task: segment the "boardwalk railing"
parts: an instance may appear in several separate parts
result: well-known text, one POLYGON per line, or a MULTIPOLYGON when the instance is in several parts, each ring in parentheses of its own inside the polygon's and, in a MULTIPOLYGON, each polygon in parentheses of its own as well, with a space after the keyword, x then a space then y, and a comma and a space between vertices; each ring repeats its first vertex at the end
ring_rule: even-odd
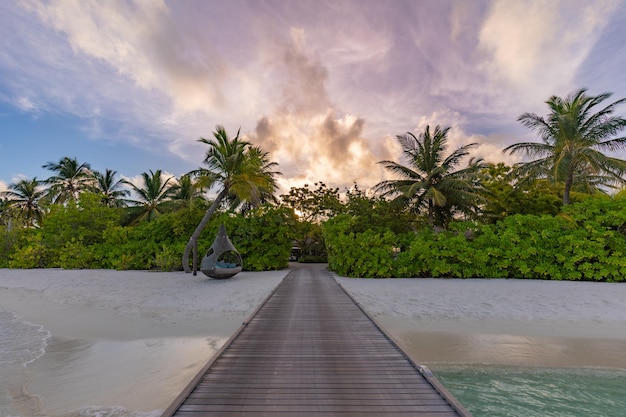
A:
POLYGON ((323 267, 318 265, 296 265, 275 290, 191 382, 164 413, 162 417, 239 416, 434 416, 441 417, 456 416, 467 417, 471 414, 442 386, 427 368, 414 363, 382 328, 343 290, 323 267))

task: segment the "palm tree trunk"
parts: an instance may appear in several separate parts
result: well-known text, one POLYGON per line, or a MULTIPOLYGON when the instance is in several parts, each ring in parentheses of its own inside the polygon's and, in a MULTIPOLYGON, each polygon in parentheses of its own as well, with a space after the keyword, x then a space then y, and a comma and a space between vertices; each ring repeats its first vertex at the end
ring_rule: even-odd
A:
POLYGON ((197 240, 193 245, 193 263, 192 267, 193 271, 193 275, 195 276, 197 275, 198 263, 198 249, 197 240))
MULTIPOLYGON (((201 233, 208 223, 211 217, 221 203, 224 198, 228 193, 228 189, 224 188, 218 195, 212 204, 207 210, 205 214, 188 241, 184 251, 182 260, 184 271, 187 273, 191 272, 189 265, 189 254, 197 243, 197 241, 201 233)), ((195 276, 197 265, 197 249, 193 256, 194 274, 195 276)))
POLYGON ((570 198, 570 192, 573 182, 573 172, 570 172, 567 177, 565 183, 563 197, 563 205, 569 205, 571 201, 570 198))
POLYGON ((428 202, 428 222, 431 227, 434 225, 434 210, 433 203, 432 199, 429 199, 428 202))

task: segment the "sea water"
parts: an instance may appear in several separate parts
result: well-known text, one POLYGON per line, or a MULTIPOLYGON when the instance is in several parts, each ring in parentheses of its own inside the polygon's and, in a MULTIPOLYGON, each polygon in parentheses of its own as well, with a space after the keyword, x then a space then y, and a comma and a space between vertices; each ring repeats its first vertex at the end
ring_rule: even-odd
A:
POLYGON ((31 370, 35 361, 43 356, 51 338, 51 334, 41 326, 24 321, 11 312, 0 311, 0 417, 155 417, 161 412, 139 412, 119 407, 104 407, 96 405, 81 407, 68 414, 60 415, 50 415, 43 410, 41 399, 29 391, 33 383, 34 376, 31 370))
MULTIPOLYGON (((540 417, 582 417, 592 416, 621 417, 626 416, 626 370, 590 368, 555 368, 466 365, 429 364, 430 368, 451 393, 476 417, 540 417)), ((51 334, 41 326, 23 321, 13 313, 0 311, 0 417, 29 417, 33 416, 58 417, 150 417, 159 415, 157 410, 150 412, 140 412, 118 407, 86 406, 62 415, 46 413, 42 408, 41 399, 31 393, 30 389, 33 384, 32 369, 35 361, 45 354, 51 339, 51 334)))
POLYGON ((472 365, 433 365, 428 366, 446 388, 476 417, 622 417, 626 416, 626 370, 616 369, 576 368, 542 368, 472 365))
POLYGON ((40 326, 21 321, 13 313, 0 311, 0 417, 19 417, 26 413, 35 413, 39 411, 38 399, 28 394, 28 386, 32 380, 27 366, 44 354, 47 342, 50 337, 50 333, 46 331, 40 326))

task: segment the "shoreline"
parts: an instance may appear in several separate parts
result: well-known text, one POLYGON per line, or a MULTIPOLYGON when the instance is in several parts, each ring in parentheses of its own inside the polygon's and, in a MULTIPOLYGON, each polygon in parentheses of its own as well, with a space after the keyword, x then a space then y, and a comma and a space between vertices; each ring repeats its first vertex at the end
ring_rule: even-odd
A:
POLYGON ((410 330, 396 328, 384 319, 378 321, 391 336, 396 343, 417 363, 435 368, 446 365, 488 365, 536 368, 595 368, 621 370, 626 370, 626 340, 609 338, 570 337, 541 335, 533 336, 508 333, 472 333, 468 332, 458 333, 439 331, 410 330))
POLYGON ((370 279, 360 280, 335 276, 335 278, 416 362, 429 365, 471 364, 533 367, 626 369, 626 285, 602 283, 497 279, 439 279, 425 278, 374 280, 370 279))
MULTIPOLYGON (((34 333, 29 340, 34 350, 43 349, 43 355, 23 366, 11 368, 11 372, 20 372, 19 386, 1 387, 10 391, 20 417, 43 415, 54 417, 107 415, 113 411, 121 417, 156 417, 282 280, 289 270, 256 273, 244 272, 228 280, 220 281, 182 273, 93 270, 0 270, 0 311, 11 311, 23 323, 32 323, 34 333)), ((416 362, 432 367, 461 364, 537 367, 596 367, 626 369, 626 287, 612 284, 505 280, 392 279, 384 280, 334 277, 416 362)), ((0 389, 0 412, 3 405, 0 389)))
POLYGON ((22 347, 26 343, 41 354, 25 363, 18 351, 10 346, 2 356, 13 355, 14 361, 0 365, 0 374, 12 374, 11 381, 0 380, 0 415, 66 417, 93 417, 112 414, 118 417, 158 417, 190 380, 210 359, 254 310, 282 280, 289 270, 241 274, 225 282, 182 273, 93 270, 6 270, 0 270, 0 311, 10 312, 11 319, 0 324, 41 332, 26 339, 24 331, 16 331, 15 345, 22 347))

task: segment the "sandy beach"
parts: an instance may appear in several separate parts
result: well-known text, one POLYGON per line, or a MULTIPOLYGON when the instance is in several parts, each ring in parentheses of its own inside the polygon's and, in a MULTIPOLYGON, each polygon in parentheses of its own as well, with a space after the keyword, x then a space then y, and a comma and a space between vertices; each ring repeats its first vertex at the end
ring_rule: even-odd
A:
POLYGON ((181 272, 112 271, 106 270, 5 270, 0 270, 0 376, 0 416, 117 417, 158 416, 190 380, 280 282, 289 270, 255 273, 244 272, 228 280, 212 280, 201 274, 195 277, 181 272))
MULTIPOLYGON (((219 281, 183 273, 91 270, 6 270, 0 270, 0 383, 0 415, 23 417, 39 416, 122 417, 157 416, 238 327, 280 282, 289 270, 258 273, 244 272, 229 280, 219 281)), ((417 361, 425 364, 448 363, 471 363, 505 365, 626 368, 626 284, 510 280, 381 279, 372 280, 335 278, 417 361)))
POLYGON ((339 283, 420 363, 468 363, 496 365, 567 367, 601 367, 626 369, 626 285, 614 283, 496 279, 353 279, 336 277, 339 283))

